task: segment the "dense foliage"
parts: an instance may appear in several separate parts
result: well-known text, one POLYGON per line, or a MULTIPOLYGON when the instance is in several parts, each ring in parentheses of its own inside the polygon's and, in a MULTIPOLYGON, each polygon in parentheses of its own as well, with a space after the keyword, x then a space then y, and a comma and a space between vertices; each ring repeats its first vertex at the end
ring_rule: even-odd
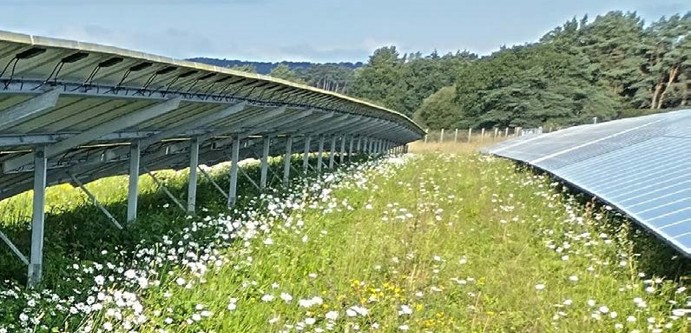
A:
POLYGON ((490 55, 478 59, 467 53, 439 57, 435 54, 425 57, 400 57, 394 47, 385 47, 375 51, 366 65, 358 71, 351 92, 355 95, 414 116, 416 120, 431 128, 512 126, 569 125, 590 122, 594 116, 606 120, 639 113, 630 110, 675 108, 688 105, 691 76, 691 13, 663 18, 646 26, 637 14, 613 11, 589 21, 587 16, 579 20, 573 19, 549 32, 536 43, 502 48, 490 55), (456 92, 452 97, 449 88, 453 84, 456 92))
POLYGON ((375 50, 366 64, 357 63, 320 64, 284 62, 267 67, 265 63, 227 62, 227 66, 252 72, 257 72, 361 98, 398 111, 433 129, 445 128, 509 126, 565 126, 590 122, 593 117, 606 120, 665 109, 688 106, 691 83, 691 12, 664 17, 647 25, 636 13, 613 11, 590 20, 586 17, 570 20, 549 32, 535 43, 502 48, 482 58, 466 51, 439 56, 436 51, 426 57, 419 53, 400 54, 394 45, 375 50))

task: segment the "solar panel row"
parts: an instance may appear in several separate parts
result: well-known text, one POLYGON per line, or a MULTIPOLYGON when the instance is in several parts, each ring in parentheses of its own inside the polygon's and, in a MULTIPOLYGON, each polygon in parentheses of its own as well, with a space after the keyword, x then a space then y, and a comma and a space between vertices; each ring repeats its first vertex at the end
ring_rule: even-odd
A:
MULTIPOLYGON (((230 206, 236 198, 237 162, 245 157, 259 157, 263 162, 260 186, 265 186, 267 156, 303 152, 306 169, 308 153, 330 151, 329 165, 333 165, 333 153, 340 147, 341 159, 347 153, 379 153, 403 146, 422 137, 424 131, 410 119, 394 111, 339 94, 264 76, 93 44, 18 34, 0 31, 0 200, 30 189, 34 190, 31 261, 0 232, 0 236, 29 268, 30 284, 40 280, 45 186, 68 182, 77 186, 108 175, 130 174, 127 221, 136 219, 138 175, 152 170, 189 168, 195 173, 199 164, 211 165, 232 160, 231 180, 227 195, 230 206)), ((194 198, 196 187, 190 185, 188 198, 194 198)), ((191 199, 186 209, 193 211, 195 201, 191 199)), ((116 218, 110 217, 116 225, 120 225, 116 218)), ((191 185, 197 176, 191 175, 191 185)))
POLYGON ((687 256, 691 256, 691 110, 676 111, 597 124, 572 127, 561 131, 539 135, 529 135, 495 145, 484 152, 528 163, 551 173, 615 206, 687 256))

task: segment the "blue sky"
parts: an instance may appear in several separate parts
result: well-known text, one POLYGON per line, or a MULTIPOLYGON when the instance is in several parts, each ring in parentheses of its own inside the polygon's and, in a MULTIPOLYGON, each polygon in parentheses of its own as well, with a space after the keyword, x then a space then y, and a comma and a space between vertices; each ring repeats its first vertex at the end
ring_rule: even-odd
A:
POLYGON ((427 54, 436 48, 441 53, 463 49, 482 54, 486 54, 504 45, 520 44, 537 40, 541 35, 574 16, 588 14, 592 18, 609 10, 635 10, 648 21, 667 15, 691 10, 691 3, 677 0, 625 0, 617 1, 595 0, 529 0, 521 1, 499 0, 273 0, 135 0, 0 0, 0 30, 79 40, 111 45, 178 58, 201 56, 261 61, 302 60, 322 62, 337 61, 365 61, 375 48, 386 45, 396 45, 401 52, 421 51, 427 54))

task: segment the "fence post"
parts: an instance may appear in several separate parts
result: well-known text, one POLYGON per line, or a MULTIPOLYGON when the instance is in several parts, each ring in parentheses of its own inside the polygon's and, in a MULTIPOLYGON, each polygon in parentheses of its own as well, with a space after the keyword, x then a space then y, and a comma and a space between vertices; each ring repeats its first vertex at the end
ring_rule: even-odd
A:
POLYGON ((481 131, 481 142, 484 142, 485 132, 485 128, 482 128, 481 131))
POLYGON ((498 136, 499 131, 498 127, 495 127, 494 130, 494 139, 496 140, 498 136))
POLYGON ((456 127, 454 137, 454 143, 456 143, 458 138, 458 130, 456 127))
POLYGON ((505 131, 505 135, 503 136, 508 137, 509 133, 509 127, 506 127, 505 131))
POLYGON ((469 143, 471 142, 472 132, 472 128, 469 128, 468 131, 468 137, 467 142, 469 143))
POLYGON ((444 130, 442 127, 440 134, 440 136, 439 143, 443 143, 444 137, 444 130))
POLYGON ((428 135, 427 133, 429 132, 429 128, 428 130, 427 128, 425 132, 424 143, 428 143, 428 135))

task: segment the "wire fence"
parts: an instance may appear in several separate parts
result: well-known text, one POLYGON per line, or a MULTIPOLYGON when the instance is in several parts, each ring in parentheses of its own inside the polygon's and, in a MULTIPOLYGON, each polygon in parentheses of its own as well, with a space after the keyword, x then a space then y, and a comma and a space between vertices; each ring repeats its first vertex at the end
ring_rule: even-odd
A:
POLYGON ((466 129, 455 129, 427 130, 424 139, 424 143, 440 143, 449 142, 464 143, 492 141, 529 134, 538 134, 551 132, 560 128, 551 128, 543 129, 542 127, 525 129, 521 127, 511 127, 501 128, 496 127, 492 128, 482 128, 476 129, 472 128, 466 129))

